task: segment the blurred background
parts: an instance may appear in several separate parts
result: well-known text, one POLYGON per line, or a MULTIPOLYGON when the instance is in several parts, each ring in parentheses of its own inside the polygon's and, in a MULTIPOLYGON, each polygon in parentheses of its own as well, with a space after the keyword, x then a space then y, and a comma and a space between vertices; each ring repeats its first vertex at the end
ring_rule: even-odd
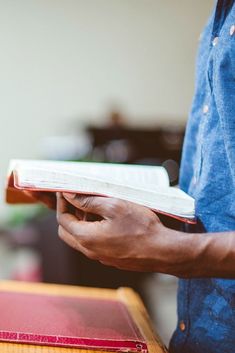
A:
MULTIPOLYGON (((131 286, 140 293, 148 309, 157 330, 167 345, 176 323, 176 279, 168 276, 124 272, 108 268, 85 258, 62 243, 57 237, 57 227, 54 213, 39 206, 8 206, 4 204, 4 186, 9 158, 30 158, 131 163, 138 163, 165 166, 169 173, 172 185, 177 184, 180 158, 185 126, 193 94, 194 67, 196 51, 201 31, 212 8, 214 0, 163 0, 0 0, 0 44, 1 48, 0 65, 0 186, 0 278, 106 287, 131 286)), ((169 227, 179 227, 177 223, 164 220, 169 227)))

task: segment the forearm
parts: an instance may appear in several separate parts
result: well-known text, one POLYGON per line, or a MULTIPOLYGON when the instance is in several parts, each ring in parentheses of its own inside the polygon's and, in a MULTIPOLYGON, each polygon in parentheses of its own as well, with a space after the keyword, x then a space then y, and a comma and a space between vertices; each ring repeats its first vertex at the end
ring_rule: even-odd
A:
MULTIPOLYGON (((173 243, 170 247, 171 251, 168 257, 169 265, 168 270, 166 267, 166 272, 180 277, 184 277, 188 278, 193 277, 208 277, 231 278, 235 278, 235 232, 213 233, 197 233, 197 234, 177 232, 174 232, 170 237, 173 243)), ((169 230, 170 233, 173 231, 169 230)))

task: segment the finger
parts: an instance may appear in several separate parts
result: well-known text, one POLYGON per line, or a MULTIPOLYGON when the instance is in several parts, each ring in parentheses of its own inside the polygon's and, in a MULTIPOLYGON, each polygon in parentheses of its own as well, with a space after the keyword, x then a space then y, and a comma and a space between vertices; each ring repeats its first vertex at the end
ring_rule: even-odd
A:
MULTIPOLYGON (((113 257, 111 258, 109 257, 99 256, 99 260, 103 265, 115 267, 121 270, 135 271, 142 272, 153 272, 153 264, 149 259, 143 260, 138 259, 138 261, 135 259, 117 259, 113 257)), ((158 271, 160 273, 164 272, 164 270, 159 264, 158 271)))
POLYGON ((87 196, 69 193, 63 193, 64 198, 75 207, 84 211, 100 215, 104 218, 109 218, 113 216, 116 212, 117 208, 120 207, 122 201, 117 199, 105 197, 93 196, 87 196))
POLYGON ((128 270, 135 271, 135 266, 127 266, 121 262, 114 259, 115 258, 110 258, 102 257, 101 258, 97 260, 103 265, 116 268, 122 270, 128 270))
POLYGON ((86 237, 94 235, 99 234, 100 230, 100 225, 98 224, 102 222, 94 222, 78 221, 77 217, 73 214, 67 213, 67 205, 66 207, 67 202, 66 201, 63 197, 61 193, 57 193, 57 220, 59 224, 60 225, 68 232, 73 235, 77 237, 86 237))
POLYGON ((56 194, 57 202, 56 213, 57 211, 57 217, 60 214, 68 212, 67 202, 63 197, 62 193, 57 192, 56 194))
POLYGON ((47 192, 31 191, 24 190, 24 193, 35 200, 35 201, 40 202, 44 204, 48 207, 52 209, 55 209, 56 207, 56 198, 55 193, 51 192, 47 192))
POLYGON ((78 220, 81 220, 86 221, 87 219, 87 213, 83 211, 76 208, 75 209, 75 215, 78 220))
MULTIPOLYGON (((57 219, 59 215, 65 213, 70 213, 69 211, 68 203, 63 196, 62 193, 57 192, 56 194, 57 200, 57 219)), ((87 219, 87 213, 79 209, 75 208, 74 214, 78 220, 82 220, 86 221, 87 219)), ((73 214, 72 212, 71 215, 73 214)))
POLYGON ((60 225, 68 232, 74 236, 78 238, 85 238, 88 243, 90 239, 102 234, 103 232, 104 225, 103 224, 104 221, 89 222, 85 221, 81 221, 76 218, 76 216, 68 213, 63 213, 57 212, 57 220, 59 224, 60 225))
POLYGON ((74 249, 82 253, 86 256, 94 260, 98 259, 97 258, 97 256, 91 251, 82 246, 73 235, 69 233, 61 226, 59 226, 58 230, 58 234, 60 238, 61 239, 68 245, 74 249))
POLYGON ((60 213, 68 213, 75 214, 75 215, 78 220, 86 220, 87 218, 87 214, 83 211, 76 208, 66 201, 63 196, 62 193, 57 192, 56 194, 57 200, 57 216, 59 212, 60 213), (70 209, 73 208, 73 210, 70 209))
POLYGON ((136 271, 140 271, 140 266, 137 265, 133 263, 126 263, 122 261, 116 261, 116 260, 112 258, 113 259, 108 259, 104 258, 106 259, 99 259, 99 262, 105 266, 114 267, 120 270, 136 271))

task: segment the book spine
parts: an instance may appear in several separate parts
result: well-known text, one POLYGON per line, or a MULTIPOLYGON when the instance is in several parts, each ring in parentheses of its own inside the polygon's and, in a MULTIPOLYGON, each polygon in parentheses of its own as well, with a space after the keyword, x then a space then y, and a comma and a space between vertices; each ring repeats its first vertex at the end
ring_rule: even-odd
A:
POLYGON ((97 339, 81 338, 60 336, 42 335, 38 334, 22 333, 18 333, 6 331, 0 331, 0 341, 10 342, 14 342, 50 346, 71 347, 91 349, 111 350, 112 351, 117 352, 144 353, 148 353, 148 349, 146 343, 138 341, 134 341, 109 339, 105 340, 101 339, 97 339))

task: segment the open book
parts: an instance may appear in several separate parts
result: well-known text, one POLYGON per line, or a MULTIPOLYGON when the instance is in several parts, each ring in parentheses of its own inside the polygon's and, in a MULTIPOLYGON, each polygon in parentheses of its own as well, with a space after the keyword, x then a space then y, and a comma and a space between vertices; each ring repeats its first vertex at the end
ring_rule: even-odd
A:
POLYGON ((74 192, 82 194, 102 195, 109 197, 114 197, 133 202, 147 207, 157 212, 171 216, 189 223, 194 223, 194 200, 180 189, 175 187, 170 187, 168 175, 166 171, 163 167, 136 165, 115 164, 103 163, 45 161, 44 161, 28 160, 11 160, 9 168, 6 201, 10 203, 28 202, 27 198, 22 192, 22 190, 42 191, 49 191, 53 192, 58 191, 74 192))

